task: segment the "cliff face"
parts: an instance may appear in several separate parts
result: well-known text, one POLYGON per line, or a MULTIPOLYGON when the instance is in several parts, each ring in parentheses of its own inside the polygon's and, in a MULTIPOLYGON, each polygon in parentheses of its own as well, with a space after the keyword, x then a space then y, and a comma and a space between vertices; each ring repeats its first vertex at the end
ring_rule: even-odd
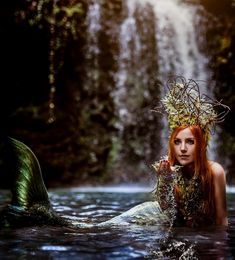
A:
POLYGON ((234 1, 228 0, 221 2, 214 2, 210 0, 202 0, 201 2, 205 7, 215 18, 212 24, 208 28, 207 32, 208 52, 211 56, 211 62, 210 62, 213 73, 213 77, 216 83, 215 94, 216 98, 221 100, 231 108, 231 112, 227 116, 225 120, 221 125, 221 129, 219 137, 220 148, 219 149, 219 155, 222 155, 219 159, 222 163, 226 165, 228 175, 227 176, 228 183, 235 183, 235 177, 233 173, 235 169, 235 163, 233 159, 235 155, 235 135, 234 128, 235 106, 234 100, 235 94, 235 90, 234 86, 235 82, 235 33, 234 29, 235 19, 235 8, 234 1))

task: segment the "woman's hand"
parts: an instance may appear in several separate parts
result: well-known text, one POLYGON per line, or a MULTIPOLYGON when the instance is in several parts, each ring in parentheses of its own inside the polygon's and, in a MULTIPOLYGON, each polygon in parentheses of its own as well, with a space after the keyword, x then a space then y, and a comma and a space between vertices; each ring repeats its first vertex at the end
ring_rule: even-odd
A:
POLYGON ((172 176, 173 172, 171 168, 170 164, 168 160, 162 160, 152 165, 155 170, 156 171, 158 176, 167 177, 168 177, 172 176))

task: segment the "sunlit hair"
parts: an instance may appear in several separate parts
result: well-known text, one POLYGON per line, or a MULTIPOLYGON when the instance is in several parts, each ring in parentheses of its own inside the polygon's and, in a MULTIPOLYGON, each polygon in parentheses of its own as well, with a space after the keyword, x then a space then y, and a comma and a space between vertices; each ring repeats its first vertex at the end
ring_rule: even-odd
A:
POLYGON ((172 133, 169 140, 169 146, 168 159, 171 165, 175 165, 178 163, 176 159, 174 145, 174 141, 178 133, 182 130, 188 128, 190 129, 195 139, 195 143, 194 164, 194 177, 198 177, 201 182, 202 186, 203 193, 204 199, 204 209, 205 213, 210 215, 213 214, 214 208, 214 196, 213 181, 212 170, 207 158, 207 150, 208 140, 207 136, 203 131, 198 125, 194 125, 190 126, 180 126, 175 129, 172 133))

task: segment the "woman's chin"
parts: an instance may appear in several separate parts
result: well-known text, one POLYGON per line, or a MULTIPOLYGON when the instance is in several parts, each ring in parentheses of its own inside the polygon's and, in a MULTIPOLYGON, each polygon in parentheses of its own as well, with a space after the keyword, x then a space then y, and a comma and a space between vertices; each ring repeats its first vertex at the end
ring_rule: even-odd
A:
POLYGON ((193 164, 193 162, 185 160, 179 160, 178 162, 180 166, 188 166, 193 164))

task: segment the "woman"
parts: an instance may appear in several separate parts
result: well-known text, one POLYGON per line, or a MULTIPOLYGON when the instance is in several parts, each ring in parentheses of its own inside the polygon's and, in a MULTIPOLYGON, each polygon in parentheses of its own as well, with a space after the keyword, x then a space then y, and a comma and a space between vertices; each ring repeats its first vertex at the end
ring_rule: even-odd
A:
POLYGON ((162 169, 169 174, 172 174, 171 165, 178 165, 182 166, 181 171, 176 178, 175 189, 175 194, 177 209, 176 225, 196 226, 212 224, 223 225, 227 225, 228 223, 226 211, 226 194, 225 189, 226 183, 224 170, 220 164, 207 160, 206 151, 207 144, 202 129, 198 126, 192 126, 181 126, 176 128, 171 135, 169 142, 169 151, 168 160, 162 161, 158 171, 161 174, 162 169))
POLYGON ((226 226, 228 223, 226 209, 226 188, 225 173, 223 168, 220 164, 207 159, 207 147, 211 129, 215 123, 221 122, 229 111, 228 107, 216 101, 213 101, 204 95, 200 95, 199 87, 196 82, 191 80, 187 82, 180 77, 181 82, 173 81, 169 83, 169 90, 162 102, 162 106, 155 111, 159 112, 163 112, 167 114, 171 134, 169 140, 169 148, 168 157, 164 160, 155 163, 153 166, 157 173, 158 177, 158 183, 155 192, 156 201, 143 203, 120 215, 106 222, 115 224, 128 222, 161 224, 166 223, 170 225, 185 226, 194 227, 213 224, 226 226), (224 111, 217 114, 213 108, 220 107, 224 111))
POLYGON ((222 121, 229 110, 229 108, 217 101, 213 101, 204 95, 200 95, 199 87, 196 82, 191 80, 187 82, 181 78, 181 83, 171 82, 169 91, 163 101, 163 109, 167 112, 169 124, 172 133, 169 142, 169 148, 168 161, 161 164, 160 168, 164 167, 170 172, 170 166, 178 165, 182 166, 181 173, 177 175, 175 186, 175 196, 177 207, 177 215, 176 222, 192 226, 206 224, 228 225, 226 210, 226 195, 225 186, 226 188, 225 173, 223 167, 216 162, 208 161, 207 156, 207 149, 211 128, 217 123, 222 121), (214 107, 224 109, 219 114, 215 111, 214 107))
MULTIPOLYGON (((118 216, 99 224, 100 226, 107 225, 143 224, 162 225, 177 225, 193 227, 210 224, 227 225, 225 190, 225 174, 223 168, 217 163, 207 160, 206 150, 210 134, 210 127, 222 120, 227 112, 218 114, 214 111, 214 106, 220 106, 228 111, 229 108, 216 101, 208 100, 205 96, 201 96, 196 82, 191 81, 183 83, 172 82, 167 95, 162 101, 162 110, 167 113, 171 134, 169 141, 169 151, 168 158, 152 165, 158 174, 158 183, 155 192, 156 200, 140 204, 118 216)), ((0 225, 4 226, 27 225, 59 225, 68 226, 72 225, 79 226, 80 224, 75 222, 71 223, 57 216, 51 206, 41 175, 40 165, 32 151, 22 143, 9 137, 5 143, 5 153, 10 160, 7 167, 12 180, 12 202, 0 215, 0 225)))
POLYGON ((187 126, 176 127, 169 138, 169 149, 168 160, 162 160, 153 165, 158 175, 158 184, 155 193, 156 201, 143 203, 116 217, 102 224, 126 224, 130 223, 141 224, 167 224, 167 225, 195 227, 209 225, 228 225, 226 206, 226 193, 225 189, 226 185, 224 170, 220 164, 207 160, 206 151, 207 143, 201 127, 197 125, 187 126))

